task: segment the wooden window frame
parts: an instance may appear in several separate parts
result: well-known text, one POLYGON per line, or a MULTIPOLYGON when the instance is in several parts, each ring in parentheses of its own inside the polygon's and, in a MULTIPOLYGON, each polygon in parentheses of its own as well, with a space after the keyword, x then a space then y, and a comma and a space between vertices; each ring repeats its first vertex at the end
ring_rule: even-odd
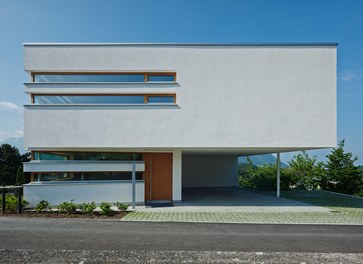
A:
POLYGON ((149 93, 133 94, 135 93, 129 94, 130 93, 124 94, 118 94, 120 93, 114 94, 97 94, 91 93, 93 94, 31 94, 31 103, 34 104, 35 102, 35 96, 144 96, 144 104, 139 104, 141 105, 145 105, 149 104, 148 101, 149 96, 172 96, 174 99, 174 104, 176 104, 176 94, 174 93, 149 93))
POLYGON ((176 76, 177 78, 176 72, 32 72, 31 74, 31 78, 34 83, 35 81, 35 75, 144 75, 144 82, 149 82, 149 75, 164 75, 173 76, 174 78, 173 82, 177 83, 176 82, 177 80, 176 76))

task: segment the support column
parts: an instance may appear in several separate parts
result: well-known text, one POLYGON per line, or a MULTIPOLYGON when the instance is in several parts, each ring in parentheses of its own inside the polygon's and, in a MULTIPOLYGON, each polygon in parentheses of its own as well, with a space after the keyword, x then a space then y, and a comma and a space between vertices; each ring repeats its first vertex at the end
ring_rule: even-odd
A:
POLYGON ((278 151, 277 156, 276 164, 277 166, 277 198, 280 198, 280 154, 278 151))
POLYGON ((136 205, 136 171, 135 167, 136 167, 135 161, 135 157, 134 156, 134 160, 132 164, 132 209, 135 209, 136 205))
POLYGON ((173 188, 173 203, 176 204, 181 203, 182 199, 182 151, 180 150, 174 150, 173 153, 173 170, 172 168, 173 174, 173 178, 172 182, 173 188))

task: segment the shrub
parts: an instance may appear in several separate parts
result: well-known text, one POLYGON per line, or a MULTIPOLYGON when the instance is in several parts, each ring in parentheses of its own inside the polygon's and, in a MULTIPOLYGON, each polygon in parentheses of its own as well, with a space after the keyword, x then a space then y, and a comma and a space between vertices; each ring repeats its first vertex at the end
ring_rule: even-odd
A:
MULTIPOLYGON (((276 191, 277 170, 276 165, 272 164, 266 165, 259 167, 255 166, 249 163, 247 168, 240 166, 239 171, 239 181, 240 187, 245 187, 256 190, 265 191, 276 191)), ((280 184, 281 190, 288 190, 292 184, 292 176, 287 169, 282 169, 281 167, 280 174, 280 184)))
POLYGON ((70 214, 72 213, 76 213, 77 209, 77 205, 73 203, 73 200, 69 201, 71 202, 64 202, 59 205, 58 205, 57 209, 58 209, 60 213, 66 213, 70 214))
POLYGON ((114 210, 111 209, 112 204, 111 203, 103 202, 100 205, 101 213, 105 215, 110 215, 114 213, 114 210))
POLYGON ((116 205, 119 210, 122 211, 126 211, 128 209, 129 205, 128 204, 124 204, 120 202, 117 202, 113 205, 116 205))
POLYGON ((92 203, 84 203, 78 206, 78 207, 83 213, 88 214, 92 214, 95 209, 96 209, 96 205, 95 202, 90 202, 92 203))
MULTIPOLYGON (((18 207, 18 197, 14 195, 6 195, 6 201, 5 210, 10 212, 15 213, 17 211, 18 207)), ((22 209, 29 204, 23 197, 21 203, 22 209)), ((2 201, 2 200, 0 197, 0 205, 2 201)))
POLYGON ((42 201, 38 202, 35 208, 35 209, 37 212, 41 212, 46 210, 50 210, 51 208, 50 204, 49 202, 45 200, 40 200, 42 201))

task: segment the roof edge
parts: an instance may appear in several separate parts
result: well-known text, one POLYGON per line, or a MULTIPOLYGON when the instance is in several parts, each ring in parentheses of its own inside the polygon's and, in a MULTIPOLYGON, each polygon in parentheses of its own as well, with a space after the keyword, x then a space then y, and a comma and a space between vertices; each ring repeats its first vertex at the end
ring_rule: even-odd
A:
POLYGON ((295 47, 304 46, 337 46, 340 44, 336 42, 327 42, 325 43, 23 43, 23 47, 30 46, 142 46, 140 47, 147 46, 175 46, 179 47, 183 46, 196 47, 238 47, 259 46, 265 47, 272 46, 270 47, 285 46, 297 46, 295 47))

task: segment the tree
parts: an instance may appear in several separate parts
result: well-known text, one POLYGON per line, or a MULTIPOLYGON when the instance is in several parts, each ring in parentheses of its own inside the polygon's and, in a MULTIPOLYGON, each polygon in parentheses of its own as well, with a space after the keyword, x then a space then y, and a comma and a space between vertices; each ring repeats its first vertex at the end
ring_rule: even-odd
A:
POLYGON ((12 146, 8 144, 2 144, 0 147, 0 185, 5 184, 7 185, 16 183, 16 178, 17 172, 19 167, 22 167, 22 162, 25 162, 30 160, 30 154, 28 153, 21 155, 16 147, 12 146))
POLYGON ((322 162, 317 162, 317 156, 311 157, 304 151, 303 151, 295 156, 289 163, 289 173, 291 173, 292 180, 294 183, 296 189, 309 190, 317 189, 322 178, 324 178, 325 172, 324 166, 322 162))
POLYGON ((353 157, 352 153, 344 151, 344 147, 345 141, 343 140, 338 143, 338 148, 334 148, 331 153, 332 154, 327 155, 328 160, 326 166, 327 173, 326 176, 326 187, 331 190, 342 193, 351 194, 356 194, 360 192, 362 187, 362 177, 360 173, 359 167, 353 164, 359 159, 357 157, 353 157))
MULTIPOLYGON (((239 166, 238 174, 239 176, 239 187, 245 187, 256 190, 265 191, 275 191, 277 182, 277 168, 276 164, 262 165, 264 166, 259 167, 253 164, 251 160, 247 158, 248 163, 244 163, 239 166)), ((287 169, 280 169, 281 175, 281 190, 289 190, 291 183, 291 178, 289 173, 287 173, 287 169)))
POLYGON ((239 184, 240 187, 251 188, 253 188, 251 180, 256 170, 257 172, 258 167, 252 163, 251 159, 248 156, 247 158, 247 163, 241 163, 238 168, 239 184))
POLYGON ((19 184, 24 184, 25 182, 25 176, 23 170, 23 166, 21 166, 23 165, 19 166, 17 171, 16 178, 16 182, 17 186, 19 184))

